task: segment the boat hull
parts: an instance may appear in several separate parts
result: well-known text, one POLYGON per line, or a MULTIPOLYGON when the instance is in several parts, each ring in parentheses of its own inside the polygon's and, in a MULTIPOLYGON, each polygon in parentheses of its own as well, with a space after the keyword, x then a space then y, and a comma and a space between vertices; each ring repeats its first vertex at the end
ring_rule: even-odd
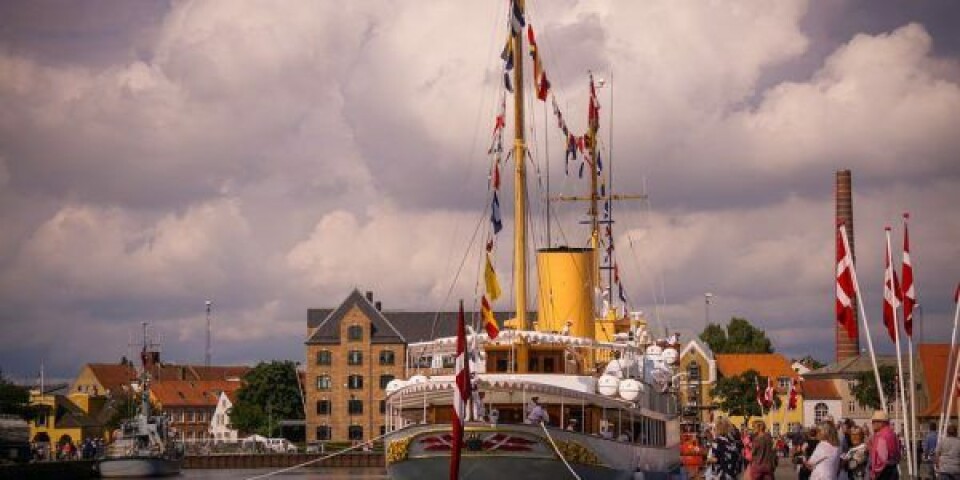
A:
MULTIPOLYGON (((538 425, 506 425, 502 426, 474 425, 466 428, 461 456, 460 478, 471 480, 500 480, 512 478, 555 480, 559 478, 569 478, 571 468, 581 479, 630 480, 641 478, 647 480, 681 478, 681 472, 678 449, 655 447, 607 440, 584 434, 551 429, 549 438, 538 425)), ((437 425, 421 425, 398 430, 387 436, 386 465, 389 476, 394 480, 428 480, 449 478, 449 469, 452 439, 449 427, 437 425)))
POLYGON ((154 477, 171 476, 180 474, 182 465, 182 459, 177 459, 143 456, 145 457, 132 457, 108 458, 100 460, 97 465, 100 476, 106 478, 129 477, 154 477))

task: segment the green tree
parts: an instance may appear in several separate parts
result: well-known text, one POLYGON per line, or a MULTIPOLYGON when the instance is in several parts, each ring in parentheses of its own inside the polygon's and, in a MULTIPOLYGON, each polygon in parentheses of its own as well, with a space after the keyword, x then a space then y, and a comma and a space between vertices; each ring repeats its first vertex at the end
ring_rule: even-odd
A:
POLYGON ((27 419, 33 418, 35 409, 29 405, 30 395, 28 389, 14 384, 6 379, 3 375, 2 369, 0 371, 0 414, 4 414, 15 415, 27 419))
MULTIPOLYGON (((876 384, 876 378, 872 370, 857 373, 856 380, 851 392, 860 405, 876 409, 880 409, 881 405, 879 393, 876 384)), ((889 403, 894 398, 897 387, 896 372, 895 368, 891 366, 880 366, 879 369, 880 380, 883 385, 883 390, 889 403)))
MULTIPOLYGON (((767 378, 759 376, 757 371, 750 369, 740 375, 718 378, 713 391, 715 405, 732 416, 742 416, 748 424, 751 417, 762 415, 761 407, 757 402, 756 389, 759 384, 762 390, 767 384, 767 378)), ((774 406, 780 407, 782 403, 778 395, 773 395, 774 406)))
POLYGON ((750 322, 743 318, 733 317, 724 331, 722 326, 712 324, 708 325, 700 335, 700 339, 706 343, 715 354, 736 353, 774 353, 771 341, 767 338, 764 331, 753 326, 750 322))
POLYGON ((244 377, 245 384, 237 391, 237 401, 229 411, 231 427, 245 433, 257 433, 270 437, 279 431, 279 419, 304 419, 304 409, 295 364, 291 361, 274 361, 260 363, 244 377))
POLYGON ((800 363, 808 368, 812 370, 817 370, 826 366, 826 365, 815 358, 811 355, 807 355, 795 361, 800 363))

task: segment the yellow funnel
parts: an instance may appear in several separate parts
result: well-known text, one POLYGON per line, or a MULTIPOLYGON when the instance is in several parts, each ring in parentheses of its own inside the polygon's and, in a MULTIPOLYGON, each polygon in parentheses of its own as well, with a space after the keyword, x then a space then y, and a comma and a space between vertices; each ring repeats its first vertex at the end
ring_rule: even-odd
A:
POLYGON ((537 330, 547 332, 562 332, 569 320, 570 324, 569 333, 575 336, 594 337, 594 291, 593 278, 595 271, 593 250, 589 248, 558 247, 538 250, 537 263, 539 280, 538 299, 537 330))

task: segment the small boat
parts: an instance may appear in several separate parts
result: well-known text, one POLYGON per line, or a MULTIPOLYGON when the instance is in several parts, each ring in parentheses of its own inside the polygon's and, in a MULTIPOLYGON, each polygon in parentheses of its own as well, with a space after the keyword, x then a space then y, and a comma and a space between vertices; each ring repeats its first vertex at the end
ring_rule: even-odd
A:
POLYGON ((148 342, 147 326, 144 322, 144 341, 141 356, 142 365, 139 384, 140 406, 137 415, 121 423, 112 442, 107 448, 104 456, 97 461, 97 469, 101 477, 108 478, 153 477, 179 475, 181 471, 184 451, 182 445, 174 441, 174 435, 171 428, 170 419, 167 415, 152 415, 149 399, 150 393, 150 371, 159 361, 159 350, 148 342))

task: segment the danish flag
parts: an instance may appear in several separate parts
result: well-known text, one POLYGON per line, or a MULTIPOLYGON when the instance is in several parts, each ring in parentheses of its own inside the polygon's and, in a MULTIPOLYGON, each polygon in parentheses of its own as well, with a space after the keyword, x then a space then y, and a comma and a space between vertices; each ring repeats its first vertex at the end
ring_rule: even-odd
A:
POLYGON ((835 302, 837 322, 842 325, 847 332, 849 338, 855 340, 858 336, 858 332, 853 303, 853 299, 856 293, 852 276, 853 264, 844 224, 841 223, 838 227, 836 238, 836 298, 835 302))
POLYGON ((898 326, 896 319, 896 309, 900 306, 902 298, 901 293, 895 272, 892 266, 892 260, 890 244, 890 228, 886 227, 886 234, 887 244, 886 248, 884 278, 884 289, 883 320, 891 340, 896 342, 898 326))
POLYGON ((464 424, 467 414, 467 402, 471 395, 471 386, 466 347, 465 323, 463 303, 461 299, 457 321, 457 354, 455 364, 456 387, 454 391, 453 398, 452 439, 450 466, 450 480, 458 480, 459 474, 464 424))
POLYGON ((912 338, 912 332, 913 312, 916 301, 916 297, 913 276, 913 271, 911 258, 909 250, 909 239, 907 222, 909 218, 909 214, 905 212, 903 216, 904 226, 903 257, 902 262, 902 289, 903 307, 904 329, 907 335, 912 338))

